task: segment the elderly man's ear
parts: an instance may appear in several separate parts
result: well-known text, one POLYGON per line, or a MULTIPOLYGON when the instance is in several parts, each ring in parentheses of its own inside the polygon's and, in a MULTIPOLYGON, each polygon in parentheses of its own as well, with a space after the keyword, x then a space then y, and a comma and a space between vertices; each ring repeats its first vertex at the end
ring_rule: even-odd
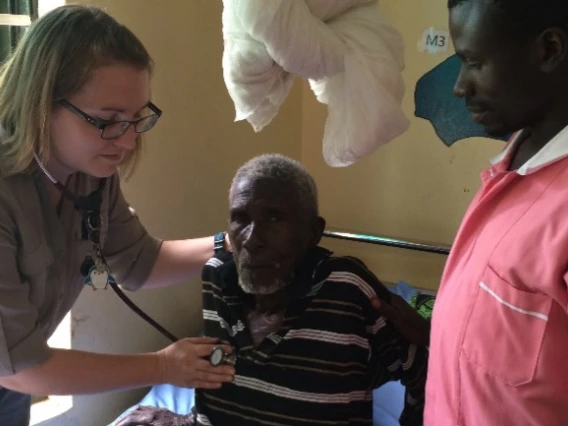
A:
POLYGON ((320 242, 324 232, 326 223, 324 218, 317 216, 319 217, 315 218, 312 224, 312 239, 310 242, 310 247, 312 247, 317 246, 320 242))

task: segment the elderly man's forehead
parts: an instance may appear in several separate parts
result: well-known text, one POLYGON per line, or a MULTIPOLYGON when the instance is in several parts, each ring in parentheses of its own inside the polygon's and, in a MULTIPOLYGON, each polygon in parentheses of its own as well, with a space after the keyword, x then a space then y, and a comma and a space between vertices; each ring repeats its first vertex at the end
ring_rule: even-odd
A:
POLYGON ((251 175, 244 175, 237 178, 234 183, 233 188, 238 191, 248 191, 254 189, 271 188, 283 186, 288 186, 290 183, 283 180, 267 177, 263 177, 251 175))
POLYGON ((296 197, 293 196, 298 193, 298 188, 297 188, 289 182, 272 178, 248 176, 242 176, 237 178, 233 184, 230 196, 231 200, 238 198, 245 197, 249 198, 266 197, 277 199, 284 199, 289 200, 296 197))

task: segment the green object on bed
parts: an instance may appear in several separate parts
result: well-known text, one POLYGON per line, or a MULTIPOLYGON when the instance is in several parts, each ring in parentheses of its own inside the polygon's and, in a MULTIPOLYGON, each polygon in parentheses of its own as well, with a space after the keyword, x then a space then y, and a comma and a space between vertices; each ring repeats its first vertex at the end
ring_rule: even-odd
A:
POLYGON ((430 320, 432 317, 432 313, 434 305, 435 296, 430 295, 421 293, 417 293, 410 299, 409 303, 413 308, 417 310, 420 315, 425 318, 430 320))

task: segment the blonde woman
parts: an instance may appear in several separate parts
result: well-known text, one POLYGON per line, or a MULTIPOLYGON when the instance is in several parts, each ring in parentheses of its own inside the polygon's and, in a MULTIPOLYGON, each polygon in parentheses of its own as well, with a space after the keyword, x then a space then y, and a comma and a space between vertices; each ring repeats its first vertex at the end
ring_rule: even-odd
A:
MULTIPOLYGON (((227 366, 213 368, 206 359, 215 343, 208 339, 184 339, 156 353, 118 356, 48 348, 46 341, 69 310, 85 285, 102 286, 114 280, 131 290, 164 286, 180 282, 198 272, 215 251, 212 237, 180 241, 158 241, 150 236, 130 209, 121 192, 117 170, 131 171, 140 152, 139 136, 153 127, 162 113, 150 100, 150 81, 152 61, 143 45, 131 32, 100 9, 82 6, 63 6, 34 22, 0 72, 0 302, 0 425, 25 426, 29 423, 30 394, 82 394, 167 383, 183 386, 214 388, 233 378, 234 370, 227 366)), ((217 248, 224 243, 219 234, 216 240, 217 248)))

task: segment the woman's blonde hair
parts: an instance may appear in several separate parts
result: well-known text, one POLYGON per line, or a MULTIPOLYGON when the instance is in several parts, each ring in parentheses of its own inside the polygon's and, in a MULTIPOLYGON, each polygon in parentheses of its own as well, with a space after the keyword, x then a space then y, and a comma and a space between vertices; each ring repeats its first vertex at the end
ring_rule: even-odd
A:
MULTIPOLYGON (((9 175, 27 171, 32 167, 34 152, 45 162, 50 158, 50 121, 53 108, 57 102, 72 95, 84 86, 98 67, 115 63, 124 63, 152 72, 153 61, 140 40, 128 29, 99 8, 79 5, 68 5, 54 9, 33 23, 23 36, 12 54, 0 69, 0 124, 3 134, 0 141, 0 158, 2 162, 2 175, 9 175)), ((120 170, 128 174, 133 171, 139 157, 142 146, 138 141, 135 149, 126 158, 120 170)))

